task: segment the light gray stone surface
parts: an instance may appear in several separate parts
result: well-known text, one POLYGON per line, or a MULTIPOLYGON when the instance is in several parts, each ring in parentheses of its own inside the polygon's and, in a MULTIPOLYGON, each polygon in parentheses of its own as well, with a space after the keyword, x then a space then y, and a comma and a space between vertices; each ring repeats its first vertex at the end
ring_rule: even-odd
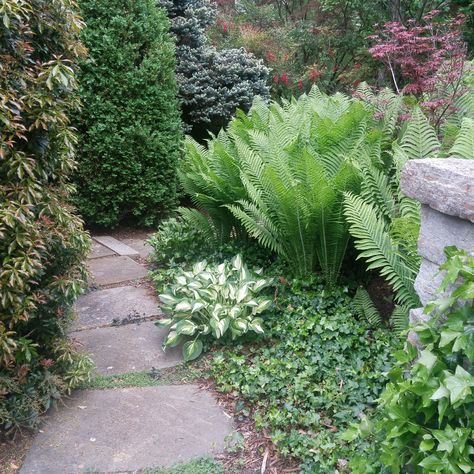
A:
POLYGON ((128 324, 121 326, 90 329, 73 333, 69 336, 81 344, 81 350, 90 353, 96 365, 96 369, 99 374, 114 374, 149 370, 153 367, 158 369, 175 366, 183 362, 181 347, 168 348, 165 353, 162 349, 162 345, 168 333, 167 329, 159 328, 152 322, 143 322, 139 324, 128 324))
POLYGON ((21 474, 72 474, 90 472, 110 473, 131 472, 148 467, 159 466, 168 466, 202 456, 212 455, 223 450, 225 446, 225 437, 232 432, 232 422, 217 405, 210 393, 203 391, 192 385, 82 391, 66 401, 67 407, 62 406, 48 416, 42 432, 38 434, 21 470, 21 474))
POLYGON ((114 251, 117 254, 123 256, 138 256, 139 252, 122 242, 110 236, 94 236, 94 240, 114 251))
POLYGON ((415 281, 415 289, 420 298, 423 306, 432 301, 438 297, 437 291, 443 279, 444 273, 439 271, 439 266, 425 259, 421 263, 420 269, 415 281))
POLYGON ((158 305, 158 301, 154 294, 149 290, 143 287, 123 286, 114 288, 93 291, 87 294, 80 296, 75 305, 76 319, 72 326, 72 330, 110 325, 114 319, 122 320, 130 316, 150 317, 162 314, 158 305))
POLYGON ((420 235, 418 245, 418 249, 421 256, 430 261, 437 264, 442 264, 445 260, 444 247, 454 245, 461 249, 474 252, 474 225, 469 221, 437 212, 426 205, 422 207, 420 235))
POLYGON ((401 189, 406 195, 419 201, 445 214, 459 217, 474 222, 474 160, 456 159, 447 159, 431 159, 409 160, 403 170, 401 180, 401 189))
POLYGON ((129 281, 145 277, 147 273, 145 268, 127 256, 113 256, 111 257, 102 257, 104 258, 90 260, 88 264, 95 281, 98 285, 107 285, 129 281))
POLYGON ((137 238, 125 238, 120 240, 132 248, 137 251, 142 258, 146 258, 152 253, 153 249, 150 244, 148 244, 145 240, 137 238))
POLYGON ((90 255, 89 253, 89 258, 91 259, 115 255, 115 252, 109 248, 99 243, 94 240, 92 240, 92 247, 90 255))

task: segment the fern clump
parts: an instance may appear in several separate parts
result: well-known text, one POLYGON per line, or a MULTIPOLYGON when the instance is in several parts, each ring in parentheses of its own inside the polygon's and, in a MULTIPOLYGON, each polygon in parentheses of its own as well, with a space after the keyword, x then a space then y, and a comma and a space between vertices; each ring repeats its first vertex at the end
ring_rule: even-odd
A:
MULTIPOLYGON (((261 100, 256 100, 248 115, 240 111, 227 129, 222 131, 204 146, 191 139, 186 142, 187 158, 181 168, 180 176, 183 187, 206 218, 202 223, 208 233, 210 222, 215 237, 223 240, 238 236, 249 236, 286 259, 296 273, 302 275, 321 270, 330 284, 337 280, 349 241, 348 225, 343 210, 345 193, 360 194, 362 182, 378 163, 382 167, 382 149, 392 136, 399 107, 399 100, 394 95, 383 100, 390 105, 383 121, 376 118, 376 107, 369 102, 339 94, 328 96, 315 87, 309 94, 280 104, 274 103, 268 106, 261 100)), ((374 186, 385 178, 382 172, 373 171, 374 186)), ((388 193, 385 202, 388 214, 395 205, 388 193)), ((200 225, 194 214, 191 218, 200 225)))

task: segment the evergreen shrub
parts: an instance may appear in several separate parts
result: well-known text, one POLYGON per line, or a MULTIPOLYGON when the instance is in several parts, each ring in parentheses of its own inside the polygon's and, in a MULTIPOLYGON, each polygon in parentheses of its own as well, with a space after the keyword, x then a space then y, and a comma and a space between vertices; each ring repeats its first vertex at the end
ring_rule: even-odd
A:
POLYGON ((87 27, 83 30, 82 39, 90 54, 81 62, 80 83, 80 97, 84 106, 76 121, 80 134, 80 166, 76 177, 80 193, 78 204, 87 223, 113 227, 125 220, 148 225, 155 223, 159 217, 176 204, 176 168, 179 156, 181 129, 176 93, 175 70, 175 46, 169 31, 169 22, 163 10, 152 0, 82 0, 80 4, 87 27))

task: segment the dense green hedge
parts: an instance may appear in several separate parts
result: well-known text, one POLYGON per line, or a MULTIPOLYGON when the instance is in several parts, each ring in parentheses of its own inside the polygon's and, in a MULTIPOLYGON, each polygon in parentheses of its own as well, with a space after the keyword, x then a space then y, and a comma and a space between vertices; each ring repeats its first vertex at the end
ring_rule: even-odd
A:
POLYGON ((74 63, 83 50, 78 38, 81 23, 75 15, 75 3, 71 0, 5 0, 0 3, 0 119, 2 123, 0 146, 0 430, 35 425, 39 415, 50 405, 51 400, 58 397, 86 377, 90 366, 90 360, 78 355, 63 336, 71 305, 80 291, 86 275, 82 262, 89 245, 89 239, 82 229, 82 224, 66 201, 70 188, 67 180, 74 167, 74 147, 76 138, 69 123, 68 112, 78 105, 73 93, 76 88, 74 63))
POLYGON ((80 137, 79 169, 77 175, 80 196, 77 202, 87 223, 114 226, 125 220, 132 220, 141 224, 152 224, 176 202, 176 167, 179 155, 181 127, 176 97, 175 66, 175 47, 169 32, 169 22, 154 0, 82 0, 80 4, 86 25, 81 38, 90 52, 82 62, 79 80, 83 110, 77 121, 80 137))

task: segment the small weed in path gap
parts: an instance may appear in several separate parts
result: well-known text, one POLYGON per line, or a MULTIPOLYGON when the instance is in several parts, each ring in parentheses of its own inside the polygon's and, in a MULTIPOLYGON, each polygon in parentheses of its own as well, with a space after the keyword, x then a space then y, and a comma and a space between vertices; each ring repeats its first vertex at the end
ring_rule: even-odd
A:
POLYGON ((169 368, 161 369, 160 370, 153 368, 148 371, 106 375, 98 375, 94 377, 88 382, 81 385, 80 389, 99 389, 97 390, 119 388, 156 386, 195 383, 207 375, 205 364, 200 363, 198 364, 184 364, 169 368))

